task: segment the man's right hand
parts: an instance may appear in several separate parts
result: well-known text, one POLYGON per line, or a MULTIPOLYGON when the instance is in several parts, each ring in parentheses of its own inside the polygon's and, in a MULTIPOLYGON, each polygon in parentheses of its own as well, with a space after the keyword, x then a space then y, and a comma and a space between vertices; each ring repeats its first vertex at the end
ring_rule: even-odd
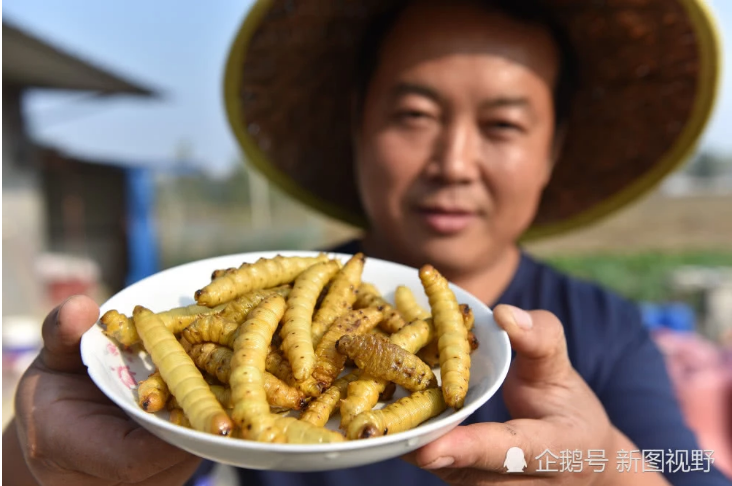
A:
MULTIPOLYGON (((82 334, 97 322, 100 309, 90 298, 76 295, 50 313, 42 325, 44 347, 18 384, 15 406, 17 432, 21 448, 28 468, 42 485, 64 485, 93 486, 128 484, 158 486, 183 485, 200 463, 200 459, 159 439, 142 428, 104 395, 90 379, 81 359, 79 345, 82 334)), ((16 469, 24 465, 3 463, 4 468, 16 469)))

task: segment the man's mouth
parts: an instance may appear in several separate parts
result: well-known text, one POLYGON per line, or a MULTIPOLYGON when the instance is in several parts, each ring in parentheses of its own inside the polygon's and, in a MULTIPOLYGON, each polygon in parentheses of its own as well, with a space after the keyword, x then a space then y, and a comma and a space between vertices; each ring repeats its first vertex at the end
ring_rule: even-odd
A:
POLYGON ((464 230, 476 219, 478 215, 476 211, 454 207, 428 206, 421 206, 416 208, 416 213, 422 223, 435 232, 444 235, 455 234, 464 230))

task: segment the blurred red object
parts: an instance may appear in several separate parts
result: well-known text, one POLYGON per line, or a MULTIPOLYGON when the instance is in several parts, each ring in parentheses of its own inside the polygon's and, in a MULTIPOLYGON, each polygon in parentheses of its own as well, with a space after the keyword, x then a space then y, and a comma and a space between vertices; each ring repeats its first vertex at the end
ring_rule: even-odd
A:
POLYGON ((36 271, 44 284, 47 301, 51 307, 55 307, 69 297, 73 295, 83 294, 94 298, 98 292, 100 273, 99 266, 93 261, 89 259, 70 255, 48 253, 41 256, 36 263, 36 271))
POLYGON ((670 376, 688 425, 696 432, 701 448, 713 451, 714 465, 732 480, 732 349, 726 348, 707 340, 693 332, 680 332, 668 330, 659 330, 654 332, 654 339, 665 356, 670 376))

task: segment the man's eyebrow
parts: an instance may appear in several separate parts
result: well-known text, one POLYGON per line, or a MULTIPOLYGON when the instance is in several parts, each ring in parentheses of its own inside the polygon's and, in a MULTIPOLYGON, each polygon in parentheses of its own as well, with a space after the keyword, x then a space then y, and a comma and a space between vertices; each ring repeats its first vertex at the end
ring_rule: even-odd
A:
POLYGON ((481 105, 485 108, 490 108, 492 109, 506 107, 520 107, 528 109, 530 108, 530 103, 526 97, 516 96, 518 97, 498 97, 485 100, 481 105))
POLYGON ((437 103, 441 103, 442 97, 433 89, 423 85, 403 82, 396 85, 392 91, 393 98, 398 98, 405 95, 414 94, 422 96, 430 99, 437 103))
POLYGON ((518 108, 531 113, 533 110, 528 98, 520 96, 501 96, 499 97, 491 98, 486 100, 481 103, 481 108, 486 109, 514 108, 518 108))

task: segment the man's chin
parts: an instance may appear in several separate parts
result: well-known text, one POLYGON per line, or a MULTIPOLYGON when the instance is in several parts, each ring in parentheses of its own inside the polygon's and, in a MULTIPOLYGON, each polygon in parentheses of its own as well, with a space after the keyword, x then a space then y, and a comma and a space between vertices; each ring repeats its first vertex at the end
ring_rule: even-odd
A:
POLYGON ((414 241, 412 245, 413 266, 418 266, 427 263, 431 264, 442 271, 459 272, 469 272, 484 259, 489 249, 485 239, 480 246, 475 238, 448 237, 440 238, 431 237, 414 241))

